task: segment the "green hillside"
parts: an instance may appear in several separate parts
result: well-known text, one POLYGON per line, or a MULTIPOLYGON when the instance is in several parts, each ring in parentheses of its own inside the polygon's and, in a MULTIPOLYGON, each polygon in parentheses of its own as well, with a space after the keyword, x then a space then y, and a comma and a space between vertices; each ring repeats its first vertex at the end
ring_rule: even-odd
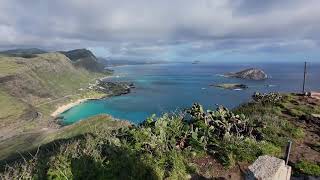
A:
MULTIPOLYGON (((43 133, 40 129, 47 128, 55 128, 59 126, 50 114, 60 105, 64 104, 76 99, 87 97, 100 97, 106 94, 87 89, 90 83, 95 83, 96 79, 109 75, 105 73, 92 72, 80 67, 76 67, 69 58, 60 53, 45 53, 35 55, 35 57, 29 58, 5 56, 0 56, 0 123, 0 150, 8 146, 7 138, 22 136, 29 132, 38 133, 43 133)), ((6 153, 4 149, 0 153, 6 153)), ((11 140, 13 145, 15 142, 11 140)))
POLYGON ((266 154, 283 158, 284 150, 288 140, 292 140, 293 144, 289 163, 293 168, 293 176, 320 176, 320 166, 319 135, 319 119, 313 118, 312 114, 320 114, 320 102, 311 98, 289 94, 284 95, 276 94, 255 94, 252 101, 242 105, 231 111, 221 106, 214 110, 206 110, 199 104, 195 104, 184 113, 174 114, 165 114, 160 117, 152 116, 139 126, 133 126, 121 121, 115 121, 107 116, 99 116, 78 123, 64 129, 54 135, 53 139, 60 139, 42 146, 38 149, 34 149, 30 154, 23 154, 25 161, 19 163, 17 160, 9 161, 11 168, 2 169, 3 173, 0 177, 4 179, 16 178, 45 179, 215 179, 239 179, 243 178, 245 170, 258 156, 266 154))

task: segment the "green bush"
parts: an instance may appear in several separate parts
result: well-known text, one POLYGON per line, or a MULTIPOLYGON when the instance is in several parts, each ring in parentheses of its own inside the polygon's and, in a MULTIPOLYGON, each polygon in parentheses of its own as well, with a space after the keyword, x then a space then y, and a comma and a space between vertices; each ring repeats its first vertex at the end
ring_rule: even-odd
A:
POLYGON ((250 163, 254 161, 258 157, 265 154, 276 156, 280 156, 281 154, 281 148, 274 145, 274 144, 264 141, 257 141, 251 138, 240 139, 234 138, 230 138, 232 139, 225 140, 218 144, 219 150, 216 154, 218 159, 220 160, 223 165, 228 166, 234 166, 236 161, 237 162, 246 162, 250 163))
MULTIPOLYGON (((224 165, 229 167, 240 161, 251 163, 259 156, 265 154, 277 156, 281 154, 281 144, 287 140, 287 136, 301 136, 302 133, 282 121, 267 114, 269 106, 267 105, 255 115, 244 115, 237 112, 247 109, 251 111, 252 106, 246 106, 233 112, 221 106, 214 111, 209 110, 205 111, 200 104, 195 104, 185 113, 173 115, 165 114, 160 117, 152 116, 138 126, 122 128, 116 130, 100 129, 90 134, 85 135, 83 139, 75 140, 60 145, 59 149, 55 149, 53 154, 40 154, 38 158, 31 163, 17 164, 15 169, 6 171, 3 176, 11 175, 17 178, 23 174, 27 177, 31 177, 35 179, 105 179, 185 179, 197 170, 196 166, 190 163, 193 157, 212 155, 224 165), (274 141, 280 138, 282 143, 274 141)), ((259 107, 253 104, 254 109, 259 107)))
POLYGON ((304 174, 315 176, 320 176, 320 165, 318 164, 306 161, 301 161, 297 163, 294 166, 298 171, 304 174))
POLYGON ((270 103, 274 104, 280 102, 282 99, 283 98, 281 94, 279 93, 263 93, 255 92, 253 96, 252 95, 252 99, 256 102, 262 103, 265 104, 270 103))

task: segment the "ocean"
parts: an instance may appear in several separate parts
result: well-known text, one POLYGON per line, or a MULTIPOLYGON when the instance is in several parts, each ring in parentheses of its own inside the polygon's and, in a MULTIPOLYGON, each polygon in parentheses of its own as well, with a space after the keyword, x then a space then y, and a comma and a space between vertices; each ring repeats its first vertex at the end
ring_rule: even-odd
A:
MULTIPOLYGON (((250 100, 251 96, 254 92, 302 92, 304 62, 300 63, 261 63, 257 64, 251 63, 201 63, 197 64, 187 63, 154 64, 150 65, 133 65, 121 66, 112 68, 115 72, 113 77, 107 79, 110 81, 129 81, 134 83, 136 87, 128 94, 105 99, 88 101, 76 106, 61 114, 63 124, 68 125, 95 115, 102 114, 109 114, 116 118, 130 121, 136 124, 140 123, 153 114, 160 115, 166 112, 178 112, 191 106, 194 102, 200 103, 206 108, 211 109, 215 109, 217 105, 223 105, 229 108, 233 108, 250 100), (268 74, 269 79, 261 81, 255 81, 224 77, 223 73, 236 72, 251 67, 262 68, 268 74), (240 90, 228 90, 215 87, 208 85, 220 83, 239 83, 248 85, 248 89, 240 90)), ((320 90, 320 63, 308 63, 306 87, 306 90, 320 90)))

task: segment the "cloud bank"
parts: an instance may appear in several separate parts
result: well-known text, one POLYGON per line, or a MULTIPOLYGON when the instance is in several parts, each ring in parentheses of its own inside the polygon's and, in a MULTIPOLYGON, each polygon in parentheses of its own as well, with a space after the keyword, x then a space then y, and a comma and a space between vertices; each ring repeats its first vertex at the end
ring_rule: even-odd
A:
POLYGON ((108 0, 40 0, 1 0, 0 5, 0 49, 5 49, 21 47, 38 47, 52 50, 90 47, 94 50, 104 48, 106 52, 98 51, 100 55, 121 58, 146 58, 174 60, 186 57, 210 59, 225 54, 255 54, 259 53, 272 54, 293 54, 312 55, 316 56, 320 46, 320 13, 319 9, 320 5, 320 0, 272 0, 266 1, 254 0, 131 0, 112 1, 108 0))

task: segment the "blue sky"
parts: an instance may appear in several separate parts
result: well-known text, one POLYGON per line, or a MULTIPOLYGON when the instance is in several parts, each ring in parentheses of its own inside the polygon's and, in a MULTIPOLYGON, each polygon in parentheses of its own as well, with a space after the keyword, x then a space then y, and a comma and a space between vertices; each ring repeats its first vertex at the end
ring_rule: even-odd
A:
POLYGON ((270 0, 266 1, 256 0, 123 0, 119 1, 107 0, 57 0, 53 1, 45 0, 40 1, 34 0, 23 1, 19 0, 0 0, 0 50, 18 48, 36 47, 51 50, 65 50, 79 48, 90 48, 96 55, 116 59, 184 61, 200 60, 205 61, 306 61, 319 61, 320 39, 320 8, 320 0, 270 0))

